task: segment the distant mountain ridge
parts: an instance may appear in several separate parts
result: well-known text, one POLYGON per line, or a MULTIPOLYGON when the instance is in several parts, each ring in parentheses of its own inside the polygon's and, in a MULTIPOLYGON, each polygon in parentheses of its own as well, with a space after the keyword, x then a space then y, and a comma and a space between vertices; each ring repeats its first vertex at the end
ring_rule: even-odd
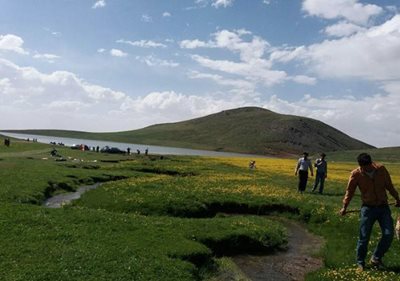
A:
POLYGON ((229 110, 225 110, 221 112, 202 117, 180 122, 154 125, 136 130, 111 133, 91 133, 74 131, 52 130, 12 130, 15 132, 66 137, 94 139, 153 145, 159 145, 220 151, 224 151, 268 155, 298 154, 306 150, 312 153, 324 151, 336 151, 375 148, 370 145, 353 138, 334 128, 322 122, 310 118, 279 114, 263 108, 253 107, 246 107, 229 110))

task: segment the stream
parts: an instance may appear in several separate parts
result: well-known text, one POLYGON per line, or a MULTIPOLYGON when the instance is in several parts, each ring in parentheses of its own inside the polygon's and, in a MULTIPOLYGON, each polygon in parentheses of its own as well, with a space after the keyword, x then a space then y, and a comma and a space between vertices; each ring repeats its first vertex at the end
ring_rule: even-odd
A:
MULTIPOLYGON (((288 233, 288 243, 286 251, 278 251, 268 255, 240 255, 232 257, 233 261, 249 281, 300 281, 304 280, 307 273, 317 270, 323 266, 323 262, 321 258, 316 257, 316 255, 323 245, 323 241, 320 237, 310 233, 303 225, 292 220, 280 218, 274 218, 284 225, 287 229, 288 233)), ((88 191, 99 187, 101 183, 94 183, 96 184, 79 187, 76 192, 56 195, 47 199, 42 205, 48 208, 61 208, 72 201, 80 198, 82 194, 88 191)))
POLYGON ((306 228, 299 223, 288 219, 277 219, 287 228, 288 234, 288 243, 286 251, 275 252, 270 255, 261 256, 245 255, 236 256, 231 258, 249 280, 254 281, 299 281, 304 280, 307 273, 317 270, 323 266, 322 259, 315 256, 324 244, 322 238, 308 232, 306 228))
POLYGON ((64 193, 56 195, 47 199, 42 205, 48 208, 60 208, 64 206, 62 205, 69 204, 71 201, 79 199, 83 193, 87 192, 87 191, 95 189, 100 186, 101 183, 96 183, 92 185, 81 186, 74 192, 64 193))

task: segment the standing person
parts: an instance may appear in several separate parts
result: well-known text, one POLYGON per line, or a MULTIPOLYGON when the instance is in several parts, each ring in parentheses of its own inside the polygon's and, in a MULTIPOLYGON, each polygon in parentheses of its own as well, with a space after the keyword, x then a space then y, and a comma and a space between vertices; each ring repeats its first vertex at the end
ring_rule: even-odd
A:
POLYGON ((313 193, 319 185, 319 193, 321 194, 323 193, 324 185, 325 180, 327 176, 327 163, 325 159, 326 155, 325 153, 321 153, 320 156, 320 158, 316 160, 314 165, 316 168, 316 174, 314 186, 312 190, 313 193))
POLYGON ((386 190, 396 199, 396 207, 400 207, 400 202, 399 195, 392 183, 390 175, 384 166, 372 162, 371 156, 366 153, 361 153, 357 158, 359 167, 351 172, 343 202, 343 206, 340 212, 342 216, 346 214, 347 207, 353 197, 357 187, 360 189, 362 205, 360 212, 360 216, 359 237, 356 250, 358 271, 363 271, 365 266, 365 259, 367 255, 368 245, 372 229, 375 222, 378 221, 382 235, 371 257, 370 262, 372 266, 379 267, 383 267, 382 259, 384 255, 388 250, 393 239, 394 233, 393 221, 388 203, 388 199, 386 190))
POLYGON ((308 153, 304 151, 303 156, 303 157, 299 159, 295 169, 295 176, 299 175, 298 192, 302 193, 305 191, 307 183, 308 177, 308 171, 309 169, 312 177, 313 175, 313 170, 311 162, 308 158, 308 153))

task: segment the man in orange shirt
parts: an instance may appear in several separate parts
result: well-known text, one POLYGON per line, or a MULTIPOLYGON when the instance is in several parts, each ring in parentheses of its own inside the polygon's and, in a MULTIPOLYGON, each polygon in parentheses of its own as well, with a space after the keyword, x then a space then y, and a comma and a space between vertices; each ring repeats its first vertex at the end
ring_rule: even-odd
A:
POLYGON ((352 171, 349 180, 343 202, 343 207, 340 211, 340 215, 345 215, 348 206, 358 186, 360 190, 362 203, 360 218, 360 226, 359 237, 357 245, 357 264, 360 271, 364 270, 369 240, 374 223, 378 221, 381 229, 382 235, 380 240, 372 256, 370 261, 373 266, 382 266, 382 258, 389 248, 393 239, 394 233, 393 221, 388 203, 387 190, 396 200, 396 207, 400 207, 400 200, 399 195, 393 185, 389 174, 385 167, 372 162, 371 156, 366 153, 362 153, 358 157, 359 168, 352 171))

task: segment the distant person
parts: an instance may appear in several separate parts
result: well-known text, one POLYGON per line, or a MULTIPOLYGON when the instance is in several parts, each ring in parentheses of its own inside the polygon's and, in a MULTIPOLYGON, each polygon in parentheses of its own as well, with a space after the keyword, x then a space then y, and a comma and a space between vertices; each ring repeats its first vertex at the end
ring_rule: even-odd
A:
POLYGON ((53 156, 54 157, 59 156, 58 153, 58 151, 54 148, 53 148, 50 153, 52 157, 53 156))
POLYGON ((368 251, 368 245, 373 226, 378 220, 382 235, 374 251, 370 260, 371 265, 375 267, 383 267, 382 259, 384 255, 390 247, 394 234, 394 230, 393 221, 388 203, 387 190, 396 201, 396 207, 400 207, 400 200, 399 195, 392 183, 390 175, 384 166, 372 162, 371 156, 366 153, 362 153, 356 158, 360 166, 352 171, 348 182, 345 195, 343 201, 343 206, 339 214, 345 215, 348 206, 353 197, 357 187, 358 187, 361 193, 361 198, 362 204, 360 214, 359 238, 357 243, 356 260, 359 271, 363 271, 365 266, 365 261, 368 251))
POLYGON ((308 177, 308 171, 309 169, 312 177, 313 175, 313 170, 311 161, 308 158, 308 153, 304 151, 303 156, 303 157, 298 160, 295 170, 295 176, 299 175, 298 192, 302 194, 305 190, 307 185, 308 177))
POLYGON ((128 146, 127 151, 127 155, 130 155, 130 150, 131 150, 128 146))
POLYGON ((313 193, 317 188, 319 184, 319 189, 318 191, 321 195, 323 192, 324 188, 324 184, 325 180, 327 177, 327 163, 325 159, 326 155, 325 153, 321 153, 319 158, 315 161, 314 165, 316 169, 316 173, 314 186, 312 190, 313 193))
POLYGON ((8 147, 10 146, 10 139, 8 138, 7 137, 4 141, 4 145, 8 147))
POLYGON ((137 149, 137 154, 140 155, 140 151, 141 150, 137 149))
POLYGON ((98 146, 96 146, 96 152, 99 152, 100 151, 100 147, 98 146))
POLYGON ((148 155, 148 151, 149 151, 147 147, 145 150, 145 155, 147 156, 148 155))
POLYGON ((256 168, 256 161, 252 160, 249 162, 249 169, 253 170, 254 169, 256 168))

